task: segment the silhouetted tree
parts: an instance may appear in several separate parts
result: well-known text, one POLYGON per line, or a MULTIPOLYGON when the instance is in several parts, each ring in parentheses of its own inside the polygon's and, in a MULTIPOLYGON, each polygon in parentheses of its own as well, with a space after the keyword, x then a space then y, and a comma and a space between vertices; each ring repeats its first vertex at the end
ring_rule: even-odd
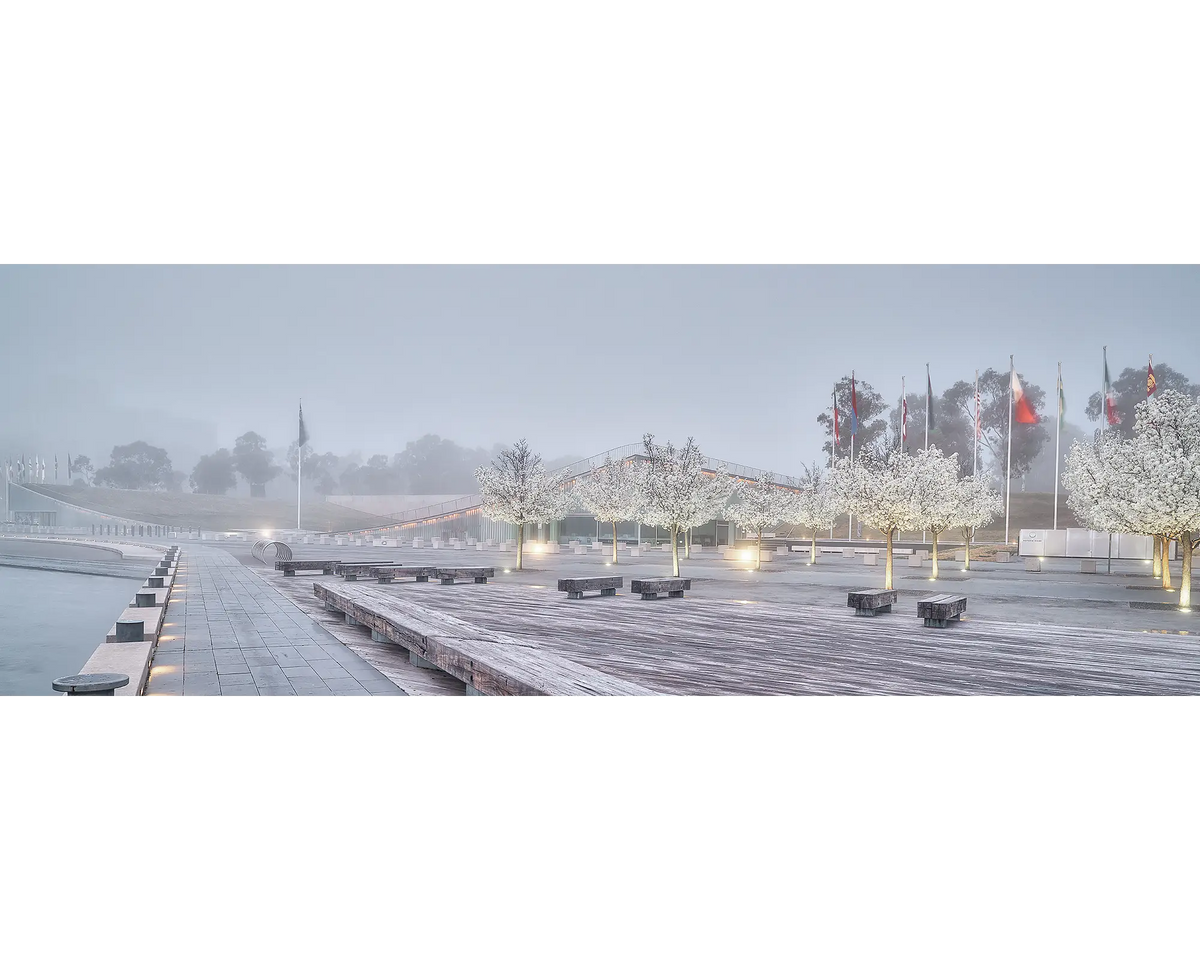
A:
MULTIPOLYGON (((1003 474, 1006 463, 1011 400, 1009 371, 989 368, 979 375, 982 433, 980 440, 980 460, 982 465, 985 449, 989 455, 993 471, 1003 474)), ((1046 392, 1031 381, 1021 378, 1025 396, 1039 417, 1037 424, 1023 424, 1012 419, 1012 477, 1018 478, 1024 475, 1051 436, 1054 421, 1041 416, 1046 392)), ((974 382, 959 380, 943 394, 946 403, 935 409, 935 419, 949 404, 960 410, 968 426, 968 442, 975 418, 974 382)))
POLYGON ((173 480, 172 464, 165 450, 151 445, 143 441, 137 441, 131 444, 114 446, 110 458, 110 465, 95 472, 95 483, 115 488, 137 490, 166 490, 171 488, 173 480))
POLYGON ((236 439, 232 455, 236 471, 249 483, 252 497, 265 497, 265 484, 281 473, 281 468, 274 463, 274 455, 266 448, 266 439, 251 430, 236 439))
MULTIPOLYGON (((957 455, 957 470, 960 477, 970 474, 973 460, 973 421, 968 420, 961 409, 943 394, 941 398, 934 396, 934 426, 929 433, 929 447, 936 447, 947 455, 957 455)), ((913 454, 925 448, 926 398, 924 394, 909 393, 907 397, 908 403, 908 439, 904 445, 905 453, 913 454)), ((899 399, 889 413, 890 434, 893 446, 898 445, 901 437, 901 405, 899 399)))
MULTIPOLYGON (((888 443, 887 405, 880 394, 868 383, 860 379, 856 381, 858 429, 854 444, 856 454, 869 448, 881 453, 888 443)), ((836 385, 838 408, 838 432, 840 439, 837 454, 838 459, 850 456, 851 396, 851 376, 844 376, 836 385)), ((832 396, 830 406, 815 419, 824 429, 827 439, 822 448, 828 458, 833 448, 834 438, 832 408, 832 396)))
POLYGON ((191 473, 190 486, 196 493, 223 495, 230 489, 236 487, 237 482, 233 457, 227 448, 221 448, 211 454, 202 456, 191 473))
MULTIPOLYGON (((1121 422, 1110 427, 1106 423, 1106 429, 1116 430, 1121 437, 1132 438, 1136 405, 1146 399, 1147 367, 1126 367, 1112 385, 1116 398, 1116 410, 1121 422)), ((1171 368, 1167 363, 1155 363, 1156 396, 1166 390, 1174 390, 1194 398, 1200 398, 1200 384, 1192 384, 1187 376, 1171 368)), ((1086 409, 1087 419, 1099 423, 1102 407, 1102 396, 1099 390, 1090 395, 1086 409)))

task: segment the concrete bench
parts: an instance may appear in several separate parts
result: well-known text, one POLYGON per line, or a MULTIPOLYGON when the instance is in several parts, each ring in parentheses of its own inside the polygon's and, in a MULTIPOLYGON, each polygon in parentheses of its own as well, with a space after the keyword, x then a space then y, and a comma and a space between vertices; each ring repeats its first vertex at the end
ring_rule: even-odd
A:
POLYGON ((685 590, 691 590, 691 580, 686 578, 675 578, 661 577, 657 578, 636 579, 631 581, 631 593, 641 595, 642 600, 653 600, 665 593, 669 598, 683 598, 685 590))
POLYGON ((874 616, 880 613, 890 613, 893 605, 897 602, 897 591, 884 589, 866 589, 848 592, 847 606, 854 609, 856 615, 865 616, 874 616))
POLYGON ((372 576, 374 570, 386 567, 393 566, 393 564, 370 561, 354 561, 352 562, 339 562, 334 564, 333 573, 342 577, 348 581, 356 581, 359 576, 372 576))
POLYGON ((1087 574, 1094 574, 1098 573, 1098 568, 1097 561, 1093 559, 1081 559, 1080 564, 1080 573, 1087 574))
POLYGON ((911 568, 920 568, 923 563, 923 557, 919 554, 912 554, 907 559, 907 565, 911 568))
POLYGON ((878 554, 874 552, 862 554, 864 565, 874 566, 878 566, 878 554))
POLYGON ((954 620, 959 620, 966 607, 968 599, 964 596, 943 594, 927 597, 918 601, 917 608, 917 615, 924 619, 924 625, 928 627, 947 627, 954 620))
POLYGON ((417 582, 428 582, 430 577, 436 575, 436 567, 429 566, 375 565, 369 570, 369 575, 375 577, 378 583, 385 584, 391 583, 398 577, 406 578, 414 577, 417 582))
POLYGON ((285 577, 291 577, 299 570, 319 570, 324 574, 332 574, 338 561, 333 559, 317 560, 276 560, 274 569, 283 571, 285 577))
POLYGON ((1038 557, 1025 557, 1025 568, 1026 572, 1041 572, 1042 568, 1041 559, 1038 557))
POLYGON ((453 584, 458 579, 470 579, 477 583, 486 583, 488 579, 495 576, 494 567, 437 567, 436 574, 442 584, 453 584))
POLYGON ((995 555, 995 562, 1002 563, 1007 563, 1011 561, 1011 552, 999 551, 995 555))
POLYGON ((623 586, 623 576, 604 576, 602 577, 576 578, 559 579, 557 589, 567 592, 567 599, 582 599, 585 591, 600 590, 600 596, 615 596, 617 590, 623 586))

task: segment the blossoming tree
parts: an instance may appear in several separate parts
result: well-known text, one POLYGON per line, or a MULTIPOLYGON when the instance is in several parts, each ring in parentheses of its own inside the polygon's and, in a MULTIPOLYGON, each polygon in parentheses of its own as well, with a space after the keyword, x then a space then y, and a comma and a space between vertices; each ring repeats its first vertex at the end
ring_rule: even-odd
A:
POLYGON ((790 489, 778 485, 773 473, 766 473, 756 481, 744 481, 737 484, 737 498, 725 508, 726 515, 744 529, 748 530, 756 539, 755 570, 761 570, 762 532, 774 527, 795 513, 794 494, 790 489))
POLYGON ((689 437, 685 445, 677 449, 671 444, 657 444, 650 433, 644 436, 644 460, 639 475, 639 486, 643 503, 641 521, 671 530, 673 576, 679 576, 678 540, 680 531, 695 525, 713 493, 721 493, 720 487, 707 488, 704 479, 704 457, 694 439, 689 437))
POLYGON ((957 455, 946 455, 935 447, 928 447, 911 456, 910 468, 917 472, 916 503, 920 526, 932 535, 932 576, 935 580, 939 574, 938 541, 941 534, 958 523, 961 510, 957 455))
POLYGON ((693 494, 693 504, 685 538, 685 556, 690 559, 691 537, 690 532, 693 528, 707 523, 722 516, 726 505, 736 486, 736 482, 722 468, 712 473, 702 472, 698 485, 693 494))
POLYGON ((540 455, 531 452, 525 439, 521 439, 512 448, 501 451, 491 466, 479 467, 475 472, 482 499, 482 512, 491 519, 517 525, 517 570, 523 567, 524 523, 546 522, 563 518, 569 511, 574 495, 568 488, 566 474, 546 475, 540 455))
MULTIPOLYGON (((1094 529, 1163 537, 1165 546, 1177 539, 1184 564, 1179 595, 1179 606, 1190 607, 1192 555, 1200 535, 1200 409, 1194 399, 1177 391, 1167 391, 1148 398, 1136 407, 1133 439, 1122 439, 1113 432, 1090 445, 1075 443, 1068 455, 1063 481, 1068 493, 1068 506, 1094 529)), ((1170 589, 1170 567, 1165 549, 1162 567, 1164 588, 1170 589)))
POLYGON ((787 519, 798 525, 810 528, 812 533, 810 563, 817 563, 817 531, 827 529, 846 508, 828 475, 816 464, 806 468, 801 480, 801 489, 793 501, 793 513, 787 519))
POLYGON ((886 464, 867 455, 851 464, 845 460, 837 461, 831 473, 834 488, 847 507, 865 523, 883 533, 886 538, 885 589, 891 589, 893 584, 893 540, 899 530, 916 528, 922 523, 918 491, 922 476, 914 467, 914 457, 902 454, 888 457, 886 464))
POLYGON ((613 534, 612 563, 618 564, 617 527, 618 522, 638 519, 642 508, 641 490, 638 477, 639 465, 632 459, 612 461, 611 456, 606 456, 605 462, 577 482, 575 492, 581 504, 600 522, 611 523, 613 534))
POLYGON ((970 570, 971 544, 979 529, 984 526, 1000 513, 1003 508, 1003 502, 999 491, 992 487, 990 479, 987 474, 967 475, 958 481, 958 508, 956 523, 963 534, 965 546, 965 568, 970 570))

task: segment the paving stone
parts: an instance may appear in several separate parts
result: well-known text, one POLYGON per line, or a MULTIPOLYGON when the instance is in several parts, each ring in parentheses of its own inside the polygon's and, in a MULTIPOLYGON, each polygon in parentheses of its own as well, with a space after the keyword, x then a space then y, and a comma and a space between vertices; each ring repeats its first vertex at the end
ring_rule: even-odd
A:
POLYGON ((248 683, 250 680, 250 666, 243 662, 217 663, 217 672, 223 683, 226 677, 235 676, 245 676, 248 683))

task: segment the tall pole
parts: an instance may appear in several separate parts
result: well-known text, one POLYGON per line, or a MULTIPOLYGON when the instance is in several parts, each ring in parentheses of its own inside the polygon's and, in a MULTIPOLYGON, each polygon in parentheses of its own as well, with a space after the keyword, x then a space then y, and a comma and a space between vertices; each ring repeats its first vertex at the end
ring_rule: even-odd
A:
MULTIPOLYGON (((850 449, 850 461, 852 467, 854 462, 854 445, 857 428, 856 393, 854 389, 855 371, 852 369, 852 427, 850 449)), ((853 515, 851 511, 848 514, 848 542, 853 542, 853 515)))
POLYGON ((927 400, 925 424, 925 449, 928 450, 929 442, 929 420, 931 409, 931 382, 929 376, 929 365, 927 362, 927 400))
MULTIPOLYGON (((298 442, 297 457, 297 531, 302 530, 301 521, 301 478, 303 454, 303 445, 298 442)), ((298 441, 301 439, 298 434, 298 441)), ((301 410, 302 408, 302 398, 301 400, 301 410)))
MULTIPOLYGON (((834 461, 836 449, 836 437, 831 443, 831 463, 830 468, 832 473, 834 466, 834 461)), ((836 418, 836 386, 832 392, 832 398, 834 415, 836 418)), ((834 524, 831 519, 830 536, 831 541, 834 537, 834 524)))
MULTIPOLYGON (((853 515, 851 511, 848 515, 848 541, 852 542, 853 538, 853 515)), ((854 446, 855 434, 851 433, 850 456, 851 464, 853 467, 854 457, 854 446)))
POLYGON ((980 427, 979 393, 978 380, 978 370, 976 370, 975 379, 975 392, 974 401, 975 405, 974 442, 973 475, 977 475, 978 465, 978 446, 980 427))
POLYGON ((906 379, 902 375, 902 389, 900 401, 900 414, 901 420, 900 443, 900 452, 904 453, 904 445, 906 438, 906 379))
POLYGON ((1058 362, 1057 395, 1056 401, 1058 408, 1056 438, 1055 468, 1054 507, 1054 530, 1057 531, 1059 472, 1061 466, 1060 453, 1062 406, 1061 362, 1058 362))
MULTIPOLYGON (((1101 433, 1103 434, 1105 430, 1107 417, 1107 382, 1102 383, 1100 419, 1101 425, 1101 433)), ((1105 379, 1107 381, 1107 363, 1106 352, 1107 348, 1105 344, 1103 348, 1105 379)))
POLYGON ((1010 398, 1009 409, 1007 454, 1005 494, 1005 543, 1008 544, 1009 539, 1011 480, 1011 460, 1013 404, 1013 393, 1012 389, 1014 366, 1013 355, 1010 355, 1010 398))

